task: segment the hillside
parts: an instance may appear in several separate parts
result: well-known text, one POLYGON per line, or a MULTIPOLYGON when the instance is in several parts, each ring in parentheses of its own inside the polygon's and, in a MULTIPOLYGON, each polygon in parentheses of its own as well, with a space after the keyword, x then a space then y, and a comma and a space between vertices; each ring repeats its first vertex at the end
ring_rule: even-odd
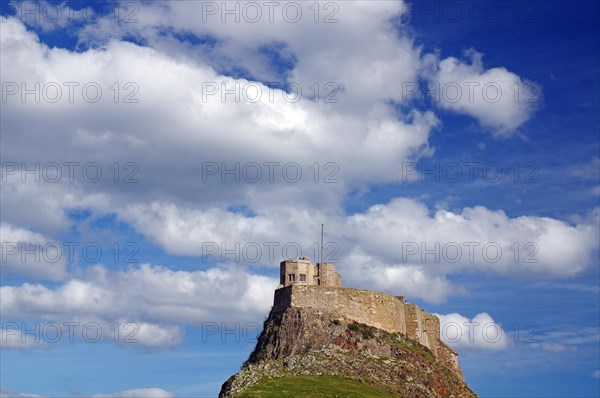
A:
POLYGON ((315 376, 298 375, 294 376, 285 376, 269 379, 263 379, 253 386, 247 389, 239 395, 239 398, 270 398, 293 397, 302 397, 327 398, 331 397, 362 398, 393 398, 393 396, 378 390, 360 381, 341 376, 333 376, 327 375, 315 376))
POLYGON ((224 397, 284 396, 337 396, 350 397, 355 396, 390 397, 476 397, 476 395, 457 374, 447 367, 426 347, 402 334, 392 333, 370 326, 350 321, 344 321, 331 312, 309 308, 290 307, 282 311, 271 311, 254 350, 239 372, 224 383, 219 396, 224 397))

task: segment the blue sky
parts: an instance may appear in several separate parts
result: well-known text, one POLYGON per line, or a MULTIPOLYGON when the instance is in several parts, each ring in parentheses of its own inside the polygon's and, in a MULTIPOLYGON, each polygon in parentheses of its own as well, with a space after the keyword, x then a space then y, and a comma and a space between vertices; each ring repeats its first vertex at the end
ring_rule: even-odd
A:
POLYGON ((453 342, 467 383, 482 397, 595 397, 600 395, 600 270, 598 257, 600 178, 599 4, 594 1, 476 1, 473 9, 461 2, 346 2, 278 3, 271 21, 262 3, 260 19, 241 3, 228 3, 239 15, 225 13, 218 2, 1 2, 1 81, 2 235, 0 396, 101 396, 216 397, 222 383, 237 371, 253 347, 257 329, 268 313, 278 281, 278 263, 297 247, 311 257, 323 223, 345 285, 399 294, 440 316, 443 325, 464 325, 461 338, 453 342), (478 321, 502 330, 502 338, 491 343, 477 327, 471 340, 464 322, 478 321), (102 338, 82 338, 79 328, 72 342, 64 332, 70 321, 102 330, 102 338), (463 248, 458 261, 421 254, 437 244, 463 248), (492 262, 479 248, 500 247, 502 256, 492 262), (52 325, 59 325, 64 335, 52 342, 52 325), (409 88, 430 88, 423 95, 407 96, 409 88), (474 261, 469 261, 466 246, 476 242, 474 261), (430 91, 437 84, 443 94, 437 99, 430 91), (515 86, 529 99, 514 98, 515 86), (122 342, 133 331, 136 343, 122 342), (57 85, 63 95, 53 101, 57 85), (117 344, 114 325, 120 325, 117 344), (222 97, 224 87, 234 91, 222 97))

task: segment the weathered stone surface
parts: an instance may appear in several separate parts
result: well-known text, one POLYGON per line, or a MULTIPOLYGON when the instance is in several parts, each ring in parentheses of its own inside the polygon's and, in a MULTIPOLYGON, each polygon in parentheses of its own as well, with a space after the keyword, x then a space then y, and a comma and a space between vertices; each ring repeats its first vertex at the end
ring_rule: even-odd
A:
POLYGON ((229 379, 222 387, 220 397, 233 397, 264 378, 292 375, 340 375, 359 379, 381 390, 400 397, 477 397, 458 375, 448 367, 426 347, 400 333, 393 333, 368 325, 342 319, 335 313, 317 308, 289 307, 282 311, 272 310, 265 324, 254 351, 244 364, 241 371, 229 379))
POLYGON ((342 286, 342 276, 336 272, 335 264, 331 263, 320 263, 314 264, 305 257, 295 260, 285 260, 280 263, 280 287, 296 285, 342 286))

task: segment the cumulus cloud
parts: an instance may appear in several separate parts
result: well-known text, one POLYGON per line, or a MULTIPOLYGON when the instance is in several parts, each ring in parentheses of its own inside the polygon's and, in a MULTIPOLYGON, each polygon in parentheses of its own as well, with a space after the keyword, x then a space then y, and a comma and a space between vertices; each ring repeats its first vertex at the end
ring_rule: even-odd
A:
POLYGON ((503 350, 508 348, 511 344, 510 338, 502 328, 502 325, 496 323, 490 315, 484 312, 477 314, 474 318, 470 319, 457 313, 453 313, 444 315, 440 314, 435 314, 440 320, 440 334, 442 340, 457 350, 503 350))
MULTIPOLYGON (((65 202, 60 202, 61 194, 57 192, 54 186, 48 186, 44 193, 40 184, 32 183, 21 183, 6 177, 2 183, 3 200, 0 204, 0 209, 3 215, 3 221, 17 225, 35 225, 36 229, 49 232, 67 228, 69 224, 63 206, 65 202)), ((3 168, 2 173, 6 175, 3 168)))
POLYGON ((391 261, 418 261, 434 268, 441 267, 447 270, 468 268, 475 270, 496 272, 501 274, 517 276, 534 276, 539 275, 570 276, 575 275, 593 263, 595 252, 598 248, 598 227, 584 222, 574 225, 548 217, 524 216, 510 218, 501 210, 494 211, 481 206, 466 208, 459 212, 440 209, 432 213, 426 205, 411 199, 395 199, 386 205, 374 205, 365 212, 349 217, 347 229, 356 233, 359 242, 372 253, 391 261))
MULTIPOLYGON (((60 203, 75 207, 86 198, 95 206, 118 207, 150 194, 156 199, 223 208, 243 202, 254 208, 270 202, 304 203, 314 208, 339 208, 344 194, 355 185, 399 181, 402 161, 430 153, 428 137, 439 122, 433 113, 407 109, 401 113, 388 103, 401 100, 402 82, 414 82, 421 67, 420 50, 389 21, 403 11, 402 2, 380 2, 376 8, 357 1, 338 4, 340 23, 316 25, 310 17, 293 24, 283 20, 227 25, 217 16, 199 24, 204 5, 200 2, 140 3, 135 24, 117 23, 108 18, 85 26, 82 37, 90 30, 94 37, 106 37, 101 46, 76 53, 46 46, 15 17, 2 24, 2 69, 5 83, 23 83, 29 88, 40 82, 42 98, 47 84, 77 82, 75 102, 70 103, 67 87, 62 86, 62 96, 57 102, 21 100, 21 89, 5 103, 7 117, 3 118, 4 146, 19 159, 34 162, 96 161, 104 166, 104 177, 97 183, 52 187, 52 195, 41 196, 54 210, 40 220, 53 225, 67 226, 60 203), (270 90, 264 84, 224 76, 212 62, 220 56, 234 62, 234 54, 258 53, 257 49, 275 40, 286 44, 286 48, 297 60, 288 78, 304 87, 340 78, 340 102, 331 104, 313 101, 305 97, 294 103, 282 99, 283 90, 270 90), (306 178, 299 184, 245 184, 222 184, 219 179, 204 182, 201 174, 202 162, 218 160, 230 168, 237 162, 299 162, 306 178), (194 59, 169 52, 163 42, 178 32, 192 32, 200 37, 213 36, 218 43, 209 56, 194 59), (274 101, 265 94, 257 102, 222 100, 221 95, 205 96, 206 83, 231 87, 251 84, 263 92, 274 91, 274 101), (134 162, 139 168, 140 184, 113 184, 107 168, 115 163, 134 162), (312 184, 309 168, 316 162, 336 164, 339 184, 312 184), (84 102, 81 87, 87 83, 95 83, 104 91, 98 103, 84 102), (133 33, 147 39, 149 48, 117 40, 133 33), (136 104, 115 103, 115 79, 119 85, 119 103, 133 88, 136 104), (44 145, 28 146, 23 143, 42 140, 44 145), (87 155, 70 158, 74 153, 87 155), (38 117, 27 118, 34 111, 38 117)), ((5 196, 9 207, 38 209, 40 201, 25 184, 12 185, 5 196)), ((243 56, 253 75, 268 79, 272 78, 264 68, 271 60, 255 60, 243 56)), ((20 211, 13 222, 36 219, 20 211)), ((313 12, 303 4, 307 16, 313 12)))
POLYGON ((430 78, 432 84, 429 89, 433 94, 435 103, 441 107, 455 112, 471 116, 478 120, 482 126, 491 128, 495 136, 502 137, 509 137, 515 134, 520 126, 529 120, 542 99, 540 86, 519 76, 503 67, 485 69, 482 60, 483 54, 471 50, 466 53, 468 61, 464 62, 452 57, 441 60, 437 65, 437 69, 430 78))
MULTIPOLYGON (((428 153, 428 137, 438 122, 433 113, 410 111, 401 114, 388 104, 402 91, 389 82, 413 81, 419 67, 412 43, 400 38, 387 21, 388 16, 401 13, 402 4, 382 2, 383 7, 367 8, 360 2, 345 3, 339 13, 349 21, 360 18, 362 22, 355 26, 344 23, 327 26, 320 24, 316 29, 332 29, 352 50, 331 53, 331 41, 310 41, 311 51, 307 50, 301 34, 286 33, 282 40, 288 40, 299 61, 293 72, 309 81, 330 68, 314 67, 321 58, 335 63, 344 53, 343 71, 347 76, 345 96, 367 98, 365 102, 316 103, 305 99, 293 104, 280 99, 281 90, 277 91, 273 102, 265 96, 255 103, 229 101, 223 103, 219 95, 203 98, 203 81, 233 86, 250 82, 220 75, 207 59, 193 61, 164 52, 160 46, 150 48, 108 39, 101 48, 75 53, 45 46, 16 19, 10 18, 2 26, 3 73, 8 82, 94 82, 103 87, 105 95, 96 103, 85 103, 77 87, 78 101, 69 103, 66 87, 58 103, 9 100, 6 105, 8 117, 3 119, 3 143, 8 152, 30 162, 97 162, 103 166, 104 178, 94 185, 83 180, 78 169, 76 184, 37 184, 8 181, 3 207, 24 209, 8 216, 15 225, 34 225, 38 228, 66 227, 70 224, 65 215, 67 209, 90 208, 103 213, 119 208, 119 216, 176 254, 198 254, 195 242, 217 240, 232 228, 243 230, 245 235, 271 235, 265 228, 283 229, 280 216, 274 222, 260 216, 285 204, 303 215, 327 208, 333 224, 343 225, 341 203, 349 188, 366 184, 399 180, 402 161, 428 153), (302 166, 305 178, 299 183, 281 182, 270 185, 265 177, 258 183, 223 184, 219 175, 209 181, 202 179, 202 161, 215 161, 215 152, 229 169, 236 163, 275 161, 282 163, 294 161, 302 166), (109 167, 115 163, 136 163, 140 182, 135 184, 115 184, 109 167), (137 84, 136 104, 114 104, 111 87, 115 80, 137 84), (311 168, 317 159, 321 169, 326 163, 337 169, 335 184, 314 184, 311 168), (251 220, 225 210, 241 203, 260 215, 251 220), (353 87, 366 81, 354 75, 362 64, 371 65, 369 87, 353 87), (356 26, 371 33, 369 41, 351 41, 347 34, 356 35, 356 26), (213 228, 194 228, 188 223, 172 223, 188 216, 213 228), (40 146, 22 145, 46 136, 54 137, 40 146), (194 232, 186 238, 176 229, 180 226, 194 232), (85 158, 70 159, 67 154, 86 154, 85 158), (408 55, 381 50, 390 47, 408 55), (411 60, 409 65, 394 64, 404 59, 411 60), (39 212, 44 206, 51 205, 52 211, 39 212), (38 118, 25 117, 34 110, 38 118), (36 61, 21 64, 23 58, 36 61), (373 36, 381 45, 373 46, 373 36)), ((276 23, 265 25, 266 31, 238 23, 233 30, 213 21, 200 25, 193 17, 201 3, 142 4, 138 23, 127 27, 144 34, 161 20, 184 29, 239 41, 250 49, 264 42, 271 34, 288 31, 276 23)), ((293 28, 315 32, 312 22, 296 24, 293 28)), ((89 29, 104 29, 100 22, 89 29)))
POLYGON ((306 251, 317 239, 319 224, 312 220, 328 220, 327 214, 298 207, 273 205, 269 211, 250 216, 216 208, 200 209, 178 206, 172 203, 162 202, 153 202, 148 204, 136 204, 120 210, 117 214, 126 221, 171 253, 197 256, 204 255, 206 259, 225 260, 220 254, 226 250, 234 249, 239 244, 239 250, 233 250, 239 254, 247 248, 247 254, 238 257, 240 262, 251 262, 254 253, 249 246, 258 243, 260 255, 256 263, 271 265, 283 256, 286 251, 284 247, 289 244, 289 257, 297 257, 307 253, 299 253, 293 248, 298 247, 306 251), (216 255, 207 256, 211 251, 215 251, 210 246, 213 242, 219 246, 216 255))
POLYGON ((16 227, 2 222, 0 225, 0 254, 1 258, 0 269, 0 275, 13 274, 25 275, 25 276, 36 279, 44 279, 59 280, 65 277, 67 273, 65 255, 62 244, 43 235, 38 233, 16 227))
POLYGON ((119 218, 172 254, 199 257, 198 261, 237 262, 247 265, 263 265, 274 266, 283 258, 306 255, 316 260, 315 245, 319 237, 318 220, 327 224, 327 241, 336 245, 325 253, 338 260, 339 266, 349 283, 367 283, 366 287, 403 292, 435 303, 455 294, 462 294, 465 290, 451 283, 449 276, 466 270, 529 278, 568 277, 576 275, 589 267, 598 248, 598 228, 594 215, 574 220, 572 224, 546 217, 526 216, 511 218, 501 211, 478 206, 457 211, 441 209, 434 211, 417 200, 397 198, 387 204, 375 205, 363 212, 348 216, 341 213, 329 213, 300 206, 271 203, 271 207, 256 208, 256 214, 247 215, 218 208, 198 208, 163 201, 133 204, 120 208, 114 203, 98 205, 94 199, 82 199, 81 203, 89 203, 108 212, 114 204, 119 218), (386 278, 366 278, 359 276, 369 269, 380 271, 386 278), (437 286, 435 290, 419 288, 428 284, 437 286), (233 250, 234 254, 224 255, 227 250, 233 250))
MULTIPOLYGON (((328 239, 338 244, 339 253, 351 253, 355 247, 372 258, 350 260, 353 264, 378 262, 390 264, 419 264, 435 271, 449 272, 465 268, 508 275, 533 277, 537 275, 572 276, 587 268, 593 261, 595 252, 598 248, 598 228, 586 218, 573 225, 553 218, 532 216, 509 217, 501 210, 491 210, 482 206, 468 207, 459 212, 439 209, 434 212, 416 199, 396 198, 387 204, 375 205, 365 211, 351 216, 318 213, 273 205, 272 211, 249 216, 216 209, 200 210, 179 207, 171 203, 157 202, 129 207, 119 212, 120 216, 171 253, 202 256, 208 242, 226 242, 229 249, 237 242, 242 246, 250 242, 257 242, 265 249, 269 241, 278 242, 280 247, 286 242, 296 242, 305 249, 314 242, 317 233, 315 220, 323 220, 327 226, 328 239)), ((266 249, 262 261, 267 261, 266 249)))
POLYGON ((139 389, 133 389, 114 393, 106 394, 95 394, 91 396, 94 398, 137 398, 141 397, 148 398, 173 398, 176 396, 172 393, 159 388, 141 388, 139 389))
POLYGON ((325 252, 329 259, 336 260, 347 282, 389 291, 402 291, 428 301, 439 302, 452 295, 464 293, 464 289, 453 285, 447 276, 464 271, 494 273, 512 277, 540 279, 575 276, 590 266, 598 249, 598 227, 591 216, 576 220, 574 224, 550 218, 533 216, 508 217, 503 211, 477 206, 456 212, 444 209, 432 210, 418 200, 397 198, 384 205, 375 205, 363 212, 348 216, 274 205, 270 209, 250 216, 217 209, 199 210, 162 202, 127 207, 118 212, 120 217, 169 252, 180 255, 201 256, 204 260, 221 261, 236 261, 249 265, 275 265, 283 258, 306 255, 313 259, 318 258, 315 248, 319 233, 317 220, 326 223, 326 241, 333 244, 325 252), (423 289, 433 285, 437 289, 423 289))
POLYGON ((345 282, 348 285, 357 287, 366 285, 373 289, 386 291, 398 294, 402 294, 408 297, 422 299, 428 302, 437 303, 443 302, 449 296, 463 295, 466 291, 463 287, 453 285, 445 275, 437 274, 422 264, 411 264, 389 263, 383 262, 376 257, 367 255, 356 248, 352 253, 345 257, 339 269, 343 273, 345 282))
MULTIPOLYGON (((402 82, 414 81, 419 70, 420 50, 407 35, 399 35, 394 21, 407 9, 402 1, 380 1, 375 8, 372 3, 361 1, 346 1, 325 6, 317 16, 310 3, 294 2, 279 2, 271 11, 260 3, 259 10, 263 17, 251 22, 245 15, 246 6, 238 3, 226 7, 237 7, 239 16, 224 14, 225 5, 214 3, 217 9, 209 10, 205 2, 142 3, 135 16, 138 22, 134 24, 123 23, 107 17, 101 23, 88 25, 79 34, 80 41, 98 45, 116 37, 134 36, 147 41, 149 45, 175 57, 195 58, 197 62, 210 64, 214 69, 228 71, 237 66, 260 81, 293 81, 306 88, 317 82, 333 82, 340 87, 336 111, 356 110, 383 99, 400 100, 402 82), (266 55, 265 47, 294 65, 285 75, 274 69, 272 59, 266 55), (183 33, 214 40, 215 44, 210 46, 192 45, 177 40, 177 35, 183 33), (301 15, 299 19, 286 17, 289 11, 292 16, 296 11, 301 15)), ((330 90, 321 90, 320 97, 325 98, 330 90)))
MULTIPOLYGON (((251 322, 261 318, 271 305, 273 290, 277 285, 276 279, 249 273, 238 267, 224 267, 212 268, 206 271, 174 271, 158 266, 145 264, 140 267, 119 272, 111 272, 100 266, 96 266, 79 279, 71 279, 52 288, 37 284, 24 284, 20 286, 0 286, 0 310, 7 321, 24 317, 29 317, 63 325, 67 322, 75 322, 75 335, 81 335, 88 324, 91 335, 86 341, 96 339, 96 329, 101 330, 103 339, 114 339, 114 322, 120 325, 122 335, 131 335, 134 341, 132 346, 147 349, 157 349, 175 347, 183 341, 183 325, 201 326, 205 323, 220 323, 232 320, 251 322)), ((133 342, 121 340, 116 341, 125 344, 133 342)))
MULTIPOLYGON (((313 101, 304 97, 296 102, 285 101, 283 90, 269 89, 265 84, 220 75, 207 63, 198 63, 182 58, 172 58, 159 50, 114 40, 99 48, 76 53, 44 45, 16 19, 10 17, 2 26, 2 64, 4 83, 19 91, 11 96, 6 85, 6 116, 2 121, 6 161, 24 162, 30 169, 37 161, 43 166, 50 163, 80 162, 76 174, 77 184, 55 184, 54 203, 61 203, 59 196, 68 196, 72 205, 82 191, 89 195, 108 196, 119 204, 150 194, 156 199, 224 207, 244 203, 254 206, 272 200, 309 204, 316 207, 336 207, 349 187, 376 182, 399 181, 402 161, 428 152, 428 138, 438 121, 432 112, 407 111, 401 114, 389 103, 389 95, 384 93, 360 105, 360 111, 343 102, 331 104, 313 101), (217 162, 232 170, 238 164, 277 162, 277 183, 269 183, 266 168, 260 181, 223 184, 219 175, 207 181, 203 179, 202 168, 205 162, 217 162), (229 97, 223 102, 220 94, 206 96, 206 83, 229 88, 251 84, 264 94, 254 103, 229 97), (139 184, 114 183, 114 171, 108 168, 117 161, 121 168, 130 163, 137 165, 139 184), (102 166, 103 177, 93 184, 83 180, 82 166, 94 161, 102 166), (298 182, 287 182, 281 177, 283 166, 294 161, 301 166, 303 178, 298 182), (89 83, 103 91, 101 97, 94 104, 84 99, 83 87, 89 83), (22 82, 28 89, 40 84, 39 103, 31 93, 21 102, 22 82), (55 90, 57 84, 62 94, 55 103, 46 102, 47 86, 55 90), (65 82, 76 82, 72 102, 65 82), (322 181, 331 172, 339 183, 326 184, 322 181), (137 103, 122 103, 133 91, 137 103), (315 184, 314 165, 317 161, 320 173, 315 184), (34 146, 25 144, 32 141, 44 143, 34 146), (115 90, 119 91, 120 97, 115 104, 115 90), (274 91, 274 100, 270 99, 269 91, 274 91), (26 117, 34 111, 37 118, 26 117), (325 170, 327 164, 336 169, 325 170)), ((7 191, 9 203, 18 204, 21 198, 27 201, 27 190, 19 186, 7 191)), ((352 91, 352 98, 363 98, 362 87, 352 91)), ((348 88, 365 80, 349 78, 348 88)), ((389 81, 393 71, 405 71, 403 67, 391 67, 389 81)), ((121 180, 128 172, 121 169, 121 180)), ((60 208, 51 214, 61 215, 60 208)), ((63 165, 63 180, 67 171, 63 165)))

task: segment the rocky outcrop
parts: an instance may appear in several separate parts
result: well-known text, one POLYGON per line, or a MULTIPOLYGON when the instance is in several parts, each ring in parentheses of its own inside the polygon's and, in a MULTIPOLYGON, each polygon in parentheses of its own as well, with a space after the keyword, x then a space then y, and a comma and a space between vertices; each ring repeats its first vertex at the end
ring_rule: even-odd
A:
POLYGON ((474 393, 455 372, 448 367, 426 347, 400 333, 392 333, 360 323, 344 321, 332 312, 309 308, 290 307, 282 311, 271 311, 254 350, 239 372, 224 383, 219 397, 233 397, 257 383, 262 379, 290 375, 338 375, 354 378, 392 395, 402 397, 477 397, 474 393))

